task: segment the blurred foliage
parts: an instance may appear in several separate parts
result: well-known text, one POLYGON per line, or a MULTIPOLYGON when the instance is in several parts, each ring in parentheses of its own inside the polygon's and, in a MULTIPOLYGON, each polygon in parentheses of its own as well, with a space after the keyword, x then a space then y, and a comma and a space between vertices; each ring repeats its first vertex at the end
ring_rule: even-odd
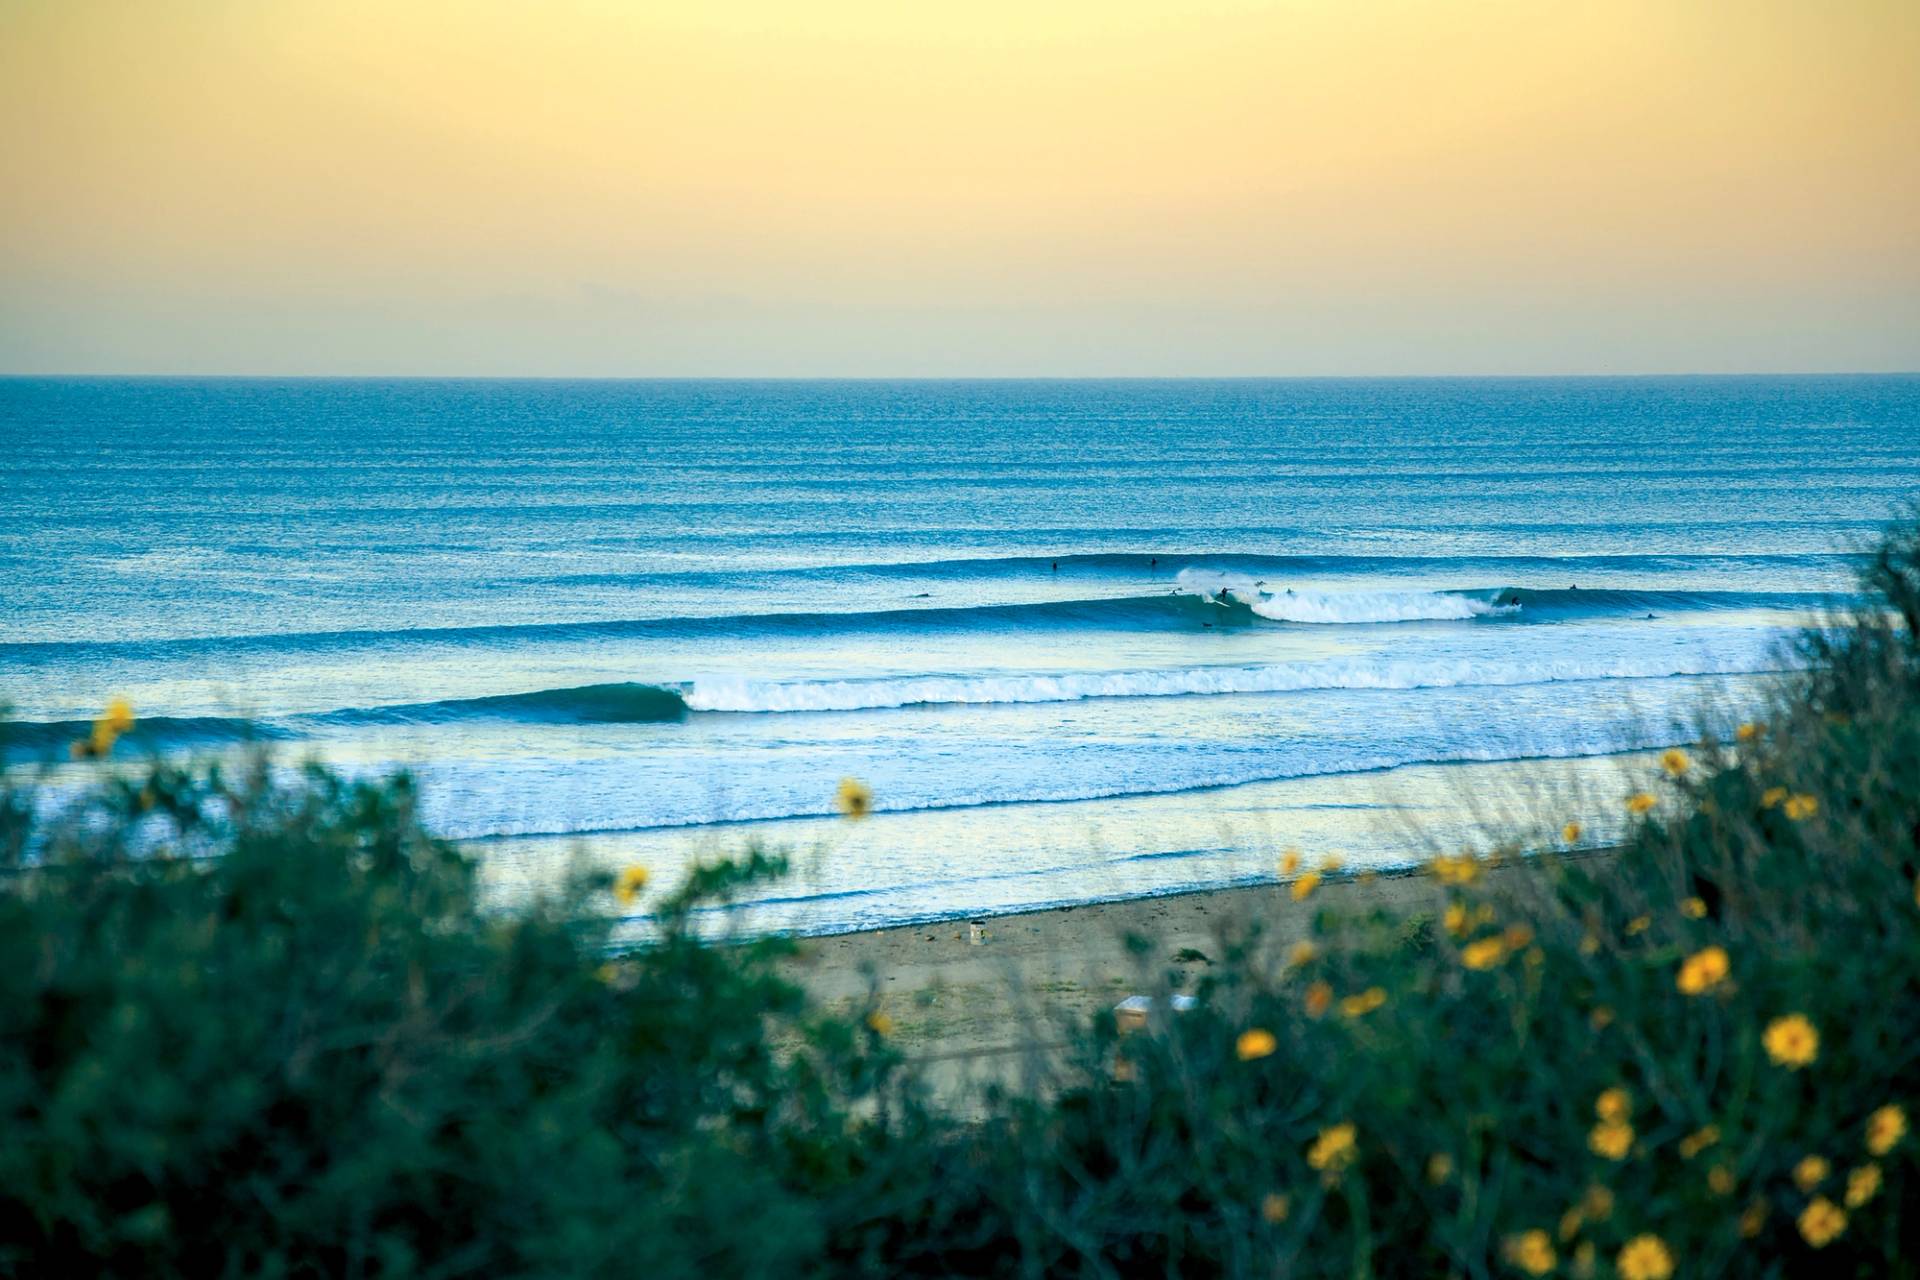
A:
POLYGON ((410 781, 152 765, 52 813, 17 776, 0 795, 0 1269, 12 1274, 1428 1276, 1870 1276, 1912 1274, 1920 1249, 1910 1110, 1920 1079, 1920 531, 1892 534, 1865 574, 1880 606, 1803 638, 1807 663, 1736 738, 1668 753, 1617 853, 1580 852, 1572 829, 1493 858, 1449 857, 1433 867, 1430 912, 1341 915, 1324 891, 1291 908, 1315 918, 1311 946, 1281 948, 1255 929, 1207 958, 1194 1010, 1123 1032, 1108 1015, 1079 1028, 1037 1090, 987 1089, 962 1119, 936 1106, 872 1008, 829 1017, 778 976, 779 939, 715 945, 696 926, 706 910, 785 868, 765 852, 708 868, 654 904, 650 945, 609 962, 606 900, 634 883, 584 875, 559 899, 519 913, 484 911, 469 858, 419 828, 410 781))
POLYGON ((140 778, 105 782, 43 830, 33 831, 31 794, 15 788, 0 799, 5 882, 0 916, 0 1269, 15 1274, 261 1275, 744 1274, 819 1254, 836 1202, 856 1217, 896 1064, 873 1035, 811 1017, 773 967, 784 941, 715 948, 695 933, 695 912, 784 867, 764 854, 705 872, 658 907, 656 944, 609 964, 605 918, 587 909, 608 878, 582 878, 561 901, 511 916, 481 911, 471 861, 417 826, 410 781, 348 782, 315 767, 290 780, 259 766, 242 777, 156 765, 140 778))

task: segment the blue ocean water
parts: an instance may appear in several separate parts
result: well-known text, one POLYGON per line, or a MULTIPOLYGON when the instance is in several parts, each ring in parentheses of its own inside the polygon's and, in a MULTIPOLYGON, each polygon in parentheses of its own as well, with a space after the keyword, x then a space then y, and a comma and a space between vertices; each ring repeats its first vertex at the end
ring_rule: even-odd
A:
POLYGON ((129 695, 142 718, 134 750, 215 750, 251 734, 358 769, 405 763, 423 774, 433 822, 479 849, 502 893, 538 890, 584 845, 589 856, 673 866, 760 838, 810 851, 769 921, 827 929, 1209 884, 1264 874, 1277 843, 1320 844, 1380 863, 1412 856, 1382 813, 1438 814, 1472 762, 1600 757, 1688 738, 1704 708, 1733 711, 1790 658, 1781 642, 1825 606, 1848 601, 1854 556, 1920 489, 1920 377, 1511 380, 872 382, 0 379, 0 697, 15 707, 14 755, 54 755, 110 695, 129 695), (856 828, 828 818, 842 776, 869 781, 879 813, 856 828))

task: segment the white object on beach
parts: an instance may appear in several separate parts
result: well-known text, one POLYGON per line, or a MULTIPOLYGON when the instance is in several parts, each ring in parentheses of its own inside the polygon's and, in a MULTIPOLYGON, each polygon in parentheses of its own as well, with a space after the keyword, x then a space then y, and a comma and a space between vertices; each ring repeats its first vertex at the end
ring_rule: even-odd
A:
MULTIPOLYGON (((1136 1030, 1145 1026, 1155 1005, 1154 997, 1136 994, 1123 999, 1113 1007, 1118 1028, 1122 1031, 1136 1030)), ((1186 1012, 1197 1004, 1196 998, 1190 995, 1176 994, 1169 999, 1170 1008, 1176 1013, 1186 1012)))

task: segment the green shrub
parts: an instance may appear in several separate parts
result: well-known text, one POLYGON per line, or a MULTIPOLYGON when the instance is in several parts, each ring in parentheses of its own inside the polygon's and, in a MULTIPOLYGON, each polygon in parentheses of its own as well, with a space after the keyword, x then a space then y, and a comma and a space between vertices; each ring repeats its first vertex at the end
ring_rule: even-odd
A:
POLYGON ((1311 949, 1283 949, 1257 928, 1210 957, 1194 1011, 1124 1035, 1107 1016, 1077 1030, 1050 1080, 1033 1092, 986 1091, 963 1121, 937 1109, 866 1013, 828 1017, 776 975, 781 940, 713 945, 693 928, 694 912, 784 868, 767 853, 704 870, 660 905, 650 946, 609 963, 602 876, 526 913, 488 914, 476 900, 473 863, 417 826, 410 783, 151 766, 48 821, 25 781, 0 790, 0 1267, 21 1274, 800 1275, 804 1274, 1681 1276, 1906 1275, 1919 1174, 1906 1124, 1920 1076, 1920 532, 1893 535, 1866 574, 1881 608, 1804 639, 1807 664, 1736 739, 1670 754, 1617 853, 1574 857, 1556 831, 1531 856, 1437 861, 1428 912, 1341 918, 1322 893, 1293 908, 1316 916, 1311 949))
POLYGON ((0 913, 0 1267, 20 1273, 449 1275, 745 1272, 822 1249, 815 1203, 858 1191, 868 1137, 888 1088, 892 1062, 869 1035, 810 1016, 772 967, 779 940, 716 949, 694 936, 692 910, 783 868, 765 855, 705 873, 660 908, 658 944, 615 964, 605 961, 605 922, 585 907, 606 879, 577 883, 565 899, 524 914, 488 915, 477 906, 473 863, 417 826, 407 778, 353 784, 315 768, 293 781, 156 767, 139 780, 108 783, 29 844, 29 796, 7 794, 6 882, 0 913), (753 1239, 721 1226, 754 1221, 753 1239))

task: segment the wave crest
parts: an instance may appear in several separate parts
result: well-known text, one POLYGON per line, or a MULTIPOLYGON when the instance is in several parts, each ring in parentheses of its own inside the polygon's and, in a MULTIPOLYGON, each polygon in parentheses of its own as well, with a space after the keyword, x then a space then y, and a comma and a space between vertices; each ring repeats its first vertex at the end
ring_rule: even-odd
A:
POLYGON ((1088 699, 1273 693, 1341 689, 1407 689, 1526 685, 1559 682, 1757 673, 1778 669, 1774 664, 1703 655, 1691 661, 1666 655, 1594 661, 1573 659, 1493 664, 1469 659, 1403 660, 1356 659, 1243 667, 1206 667, 1164 670, 966 677, 933 676, 851 681, 808 681, 696 680, 685 695, 686 705, 695 712, 778 713, 874 710, 923 705, 986 705, 1075 701, 1088 699))
POLYGON ((1236 573, 1188 569, 1178 574, 1178 586, 1229 608, 1242 607, 1261 618, 1294 623, 1343 625, 1432 620, 1460 620, 1517 612, 1517 607, 1497 604, 1465 594, 1417 590, 1349 592, 1294 591, 1271 587, 1267 581, 1236 573))

